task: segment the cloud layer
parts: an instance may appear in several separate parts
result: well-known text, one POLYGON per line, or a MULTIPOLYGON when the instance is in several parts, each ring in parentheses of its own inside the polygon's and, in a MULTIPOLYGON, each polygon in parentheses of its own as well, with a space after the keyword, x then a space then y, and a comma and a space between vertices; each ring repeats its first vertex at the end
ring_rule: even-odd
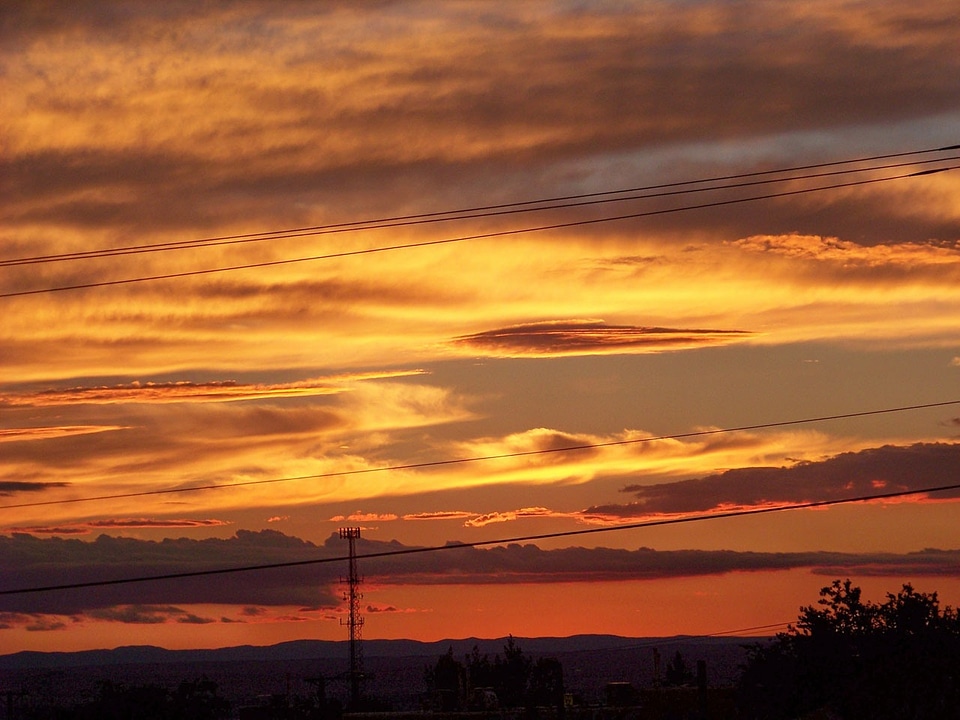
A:
MULTIPOLYGON (((0 612, 8 617, 71 616, 131 623, 200 622, 199 618, 180 606, 195 604, 224 604, 257 607, 295 606, 334 609, 340 605, 339 585, 346 559, 344 543, 333 535, 321 546, 272 531, 253 533, 242 531, 225 540, 167 540, 160 543, 102 536, 87 544, 78 540, 38 539, 26 535, 0 536, 0 555, 3 561, 0 579, 4 588, 16 589, 47 584, 68 584, 266 564, 307 563, 303 565, 221 575, 0 596, 0 612)), ((356 544, 366 582, 377 585, 547 583, 674 578, 738 572, 809 568, 813 573, 895 576, 954 576, 960 569, 960 550, 927 550, 905 554, 813 552, 777 553, 691 550, 669 551, 571 547, 553 550, 518 544, 482 549, 449 544, 440 551, 405 553, 419 548, 362 539, 356 544), (368 557, 382 554, 398 553, 391 557, 368 557)))

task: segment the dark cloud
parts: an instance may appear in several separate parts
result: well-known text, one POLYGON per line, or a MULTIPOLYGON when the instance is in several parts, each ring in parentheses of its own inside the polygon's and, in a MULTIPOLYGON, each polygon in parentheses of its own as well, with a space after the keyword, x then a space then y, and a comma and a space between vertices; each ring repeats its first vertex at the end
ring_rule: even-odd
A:
POLYGON ((67 627, 68 623, 47 617, 41 616, 26 624, 25 629, 30 632, 41 632, 61 630, 67 627))
POLYGON ((70 484, 66 482, 42 482, 20 481, 0 481, 0 496, 8 496, 17 493, 36 493, 51 489, 67 487, 70 484))
MULTIPOLYGON (((339 606, 346 551, 345 543, 333 534, 322 547, 274 531, 242 532, 226 540, 168 540, 158 542, 102 537, 93 542, 34 538, 26 536, 0 537, 0 587, 10 589, 229 567, 323 560, 334 562, 240 573, 82 589, 78 591, 51 591, 0 596, 0 621, 19 623, 26 617, 86 615, 95 618, 130 623, 211 622, 192 615, 181 607, 202 602, 244 606, 239 615, 254 618, 264 615, 267 607, 290 606, 312 609, 339 606)), ((954 576, 960 569, 960 550, 926 550, 907 554, 879 553, 801 552, 781 553, 690 550, 667 551, 572 547, 546 551, 534 545, 513 544, 483 549, 450 543, 441 551, 363 558, 368 555, 413 549, 398 543, 359 539, 357 546, 364 577, 385 585, 541 583, 664 578, 707 575, 739 571, 762 571, 804 568, 831 575, 863 573, 895 576, 954 576)), ((377 612, 394 611, 378 607, 377 612)))
POLYGON ((365 611, 365 612, 369 614, 384 613, 396 613, 400 611, 394 606, 381 606, 367 605, 365 611))
POLYGON ((174 622, 184 624, 209 624, 217 621, 213 619, 201 617, 175 606, 157 606, 136 604, 91 610, 84 613, 85 617, 92 619, 127 624, 163 624, 169 622, 174 622))
MULTIPOLYGON (((0 588, 15 588, 97 581, 339 556, 345 549, 339 541, 323 547, 270 531, 254 532, 240 531, 230 539, 167 539, 157 542, 101 535, 93 542, 59 538, 41 539, 26 535, 0 536, 0 588)), ((252 583, 249 575, 242 573, 44 593, 5 596, 0 602, 0 611, 35 612, 69 615, 88 610, 132 605, 159 606, 178 604, 221 603, 254 606, 289 605, 331 606, 339 603, 338 585, 340 568, 335 564, 265 571, 252 583)))
POLYGON ((738 330, 682 329, 607 324, 601 321, 550 321, 511 326, 459 337, 454 342, 472 351, 506 357, 579 355, 648 352, 721 344, 748 337, 749 333, 738 330))
POLYGON ((960 567, 960 550, 941 551, 929 550, 908 554, 811 552, 778 553, 694 550, 659 551, 648 548, 625 550, 602 548, 568 548, 556 550, 543 550, 533 545, 513 545, 488 549, 462 548, 436 553, 427 561, 406 558, 391 558, 389 564, 376 560, 364 561, 364 575, 385 584, 481 584, 575 582, 686 577, 749 571, 767 571, 807 568, 814 572, 829 574, 852 573, 857 569, 868 568, 871 574, 895 576, 953 576, 960 567))
MULTIPOLYGON (((702 478, 654 485, 628 485, 622 490, 637 497, 632 503, 595 506, 584 511, 589 516, 625 518, 703 512, 714 510, 822 501, 956 484, 960 475, 960 444, 920 443, 909 446, 886 446, 841 454, 822 461, 800 463, 785 467, 755 467, 734 469, 702 478)), ((936 493, 935 499, 960 499, 960 491, 936 493)))
POLYGON ((180 608, 171 606, 126 605, 90 610, 86 612, 86 616, 93 619, 130 624, 161 624, 167 622, 171 616, 183 616, 187 613, 180 608))

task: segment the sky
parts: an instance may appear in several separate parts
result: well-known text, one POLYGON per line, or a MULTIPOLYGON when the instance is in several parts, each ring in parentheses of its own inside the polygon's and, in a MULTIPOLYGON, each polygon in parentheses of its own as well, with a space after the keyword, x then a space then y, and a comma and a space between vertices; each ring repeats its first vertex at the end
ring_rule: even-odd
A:
POLYGON ((360 555, 434 546, 446 550, 362 559, 364 637, 422 639, 612 633, 632 637, 731 632, 791 622, 835 578, 851 578, 877 602, 906 583, 960 605, 960 491, 922 492, 960 479, 960 168, 960 5, 953 0, 771 2, 714 0, 562 2, 6 2, 0 20, 0 653, 150 644, 173 648, 261 645, 293 639, 346 639, 341 527, 361 527, 360 555), (68 584, 301 561, 293 567, 69 590, 5 592, 68 584), (913 495, 766 513, 780 507, 913 491, 913 495))

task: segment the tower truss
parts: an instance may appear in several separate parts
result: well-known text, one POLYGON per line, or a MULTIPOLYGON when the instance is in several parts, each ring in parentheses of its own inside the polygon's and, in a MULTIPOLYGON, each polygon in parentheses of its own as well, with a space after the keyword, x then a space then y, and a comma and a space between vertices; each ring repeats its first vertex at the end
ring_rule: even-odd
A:
POLYGON ((360 609, 360 602, 363 596, 359 589, 361 581, 358 570, 356 554, 356 540, 360 538, 360 527, 348 527, 339 529, 339 538, 348 540, 349 556, 349 565, 347 578, 341 580, 348 586, 342 595, 349 608, 349 617, 345 619, 341 618, 341 624, 349 626, 350 644, 350 678, 351 704, 354 710, 359 707, 363 674, 362 629, 364 622, 360 609))

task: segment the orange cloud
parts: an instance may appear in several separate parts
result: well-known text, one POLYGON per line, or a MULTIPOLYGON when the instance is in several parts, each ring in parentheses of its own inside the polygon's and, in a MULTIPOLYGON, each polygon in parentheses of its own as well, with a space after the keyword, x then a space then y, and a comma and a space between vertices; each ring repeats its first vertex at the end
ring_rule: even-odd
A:
POLYGON ((476 514, 465 511, 433 511, 431 512, 409 513, 402 516, 402 520, 411 520, 415 521, 422 520, 447 520, 468 519, 476 514))
POLYGON ((516 521, 521 519, 538 518, 578 518, 578 513, 561 513, 542 507, 531 507, 512 511, 487 513, 475 516, 467 520, 464 525, 468 527, 483 527, 490 524, 516 521))
POLYGON ((334 516, 329 519, 330 522, 377 522, 398 520, 398 515, 391 513, 364 513, 359 511, 348 515, 340 515, 334 516))

